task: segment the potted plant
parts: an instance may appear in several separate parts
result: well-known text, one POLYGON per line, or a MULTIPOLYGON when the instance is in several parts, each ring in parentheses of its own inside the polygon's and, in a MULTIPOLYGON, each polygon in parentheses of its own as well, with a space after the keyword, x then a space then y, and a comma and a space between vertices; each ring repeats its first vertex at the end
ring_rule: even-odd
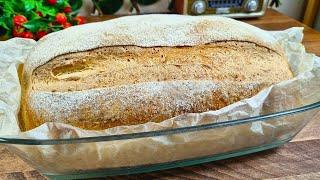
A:
POLYGON ((85 23, 85 19, 81 16, 77 16, 79 10, 82 5, 82 0, 16 0, 12 1, 4 0, 0 0, 0 39, 3 40, 13 37, 29 38, 37 40, 49 33, 61 30, 72 26, 81 24, 85 23))

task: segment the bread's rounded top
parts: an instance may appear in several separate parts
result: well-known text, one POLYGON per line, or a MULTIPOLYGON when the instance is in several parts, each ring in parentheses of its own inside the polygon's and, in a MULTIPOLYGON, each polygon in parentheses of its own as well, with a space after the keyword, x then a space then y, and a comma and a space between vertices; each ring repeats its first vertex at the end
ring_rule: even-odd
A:
POLYGON ((143 15, 139 16, 129 16, 103 22, 88 24, 69 28, 65 30, 50 34, 39 41, 29 56, 25 64, 25 72, 29 74, 36 68, 44 64, 57 56, 69 53, 89 50, 106 46, 129 45, 133 45, 145 47, 160 46, 189 46, 208 43, 216 41, 230 41, 230 40, 251 42, 278 52, 279 47, 275 39, 267 32, 258 28, 245 23, 228 18, 213 16, 197 16, 169 15, 143 15))

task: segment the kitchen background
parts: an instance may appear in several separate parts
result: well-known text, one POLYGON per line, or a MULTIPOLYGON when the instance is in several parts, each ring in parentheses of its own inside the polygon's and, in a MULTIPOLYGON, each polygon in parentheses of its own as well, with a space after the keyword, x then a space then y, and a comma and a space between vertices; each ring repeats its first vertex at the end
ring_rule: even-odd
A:
MULTIPOLYGON (((175 12, 175 4, 176 6, 176 11, 183 13, 193 13, 195 6, 184 6, 187 1, 185 0, 134 0, 136 1, 130 0, 28 0, 2 1, 0 0, 0 40, 5 40, 16 37, 28 38, 38 40, 47 34, 71 27, 71 26, 80 25, 86 23, 90 15, 100 15, 104 14, 111 15, 125 15, 136 14, 161 13, 175 12)), ((280 7, 276 8, 280 12, 298 20, 309 26, 313 27, 320 31, 320 0, 272 0, 273 8, 281 2, 280 7)), ((197 1, 197 10, 204 10, 200 14, 208 10, 200 8, 206 7, 203 1, 197 1)), ((210 1, 210 4, 215 3, 219 6, 221 1, 210 1)), ((240 3, 241 5, 242 0, 233 0, 232 3, 240 3)), ((246 8, 248 8, 249 2, 247 0, 246 8)), ((90 17, 91 21, 96 17, 90 17)), ((225 8, 218 8, 221 10, 225 8)), ((188 1, 191 3, 194 1, 188 1)))
MULTIPOLYGON (((300 21, 304 20, 303 19, 304 12, 306 7, 306 4, 308 0, 282 0, 282 5, 278 8, 273 8, 276 9, 282 13, 287 15, 300 21)), ((313 27, 319 31, 320 31, 320 9, 319 9, 316 17, 315 22, 313 25, 313 27)), ((319 0, 315 0, 317 1, 319 0)))
POLYGON ((306 0, 284 0, 280 1, 282 2, 281 6, 278 8, 273 8, 276 9, 284 14, 285 14, 300 21, 302 20, 304 13, 306 0))
MULTIPOLYGON (((304 13, 305 12, 306 4, 308 0, 284 0, 280 1, 282 2, 281 6, 277 8, 273 7, 277 10, 283 13, 300 21, 304 20, 303 19, 304 13)), ((155 0, 155 3, 144 7, 144 13, 153 12, 155 7, 160 8, 163 10, 167 10, 168 1, 170 2, 171 0, 159 0, 157 1, 155 0)), ((93 5, 92 0, 84 0, 84 1, 80 14, 86 16, 86 15, 90 15, 93 10, 93 5)), ((320 31, 320 8, 316 19, 313 27, 320 31)), ((128 9, 132 6, 130 4, 130 0, 125 0, 125 2, 123 6, 120 11, 127 11, 128 13, 128 9)))

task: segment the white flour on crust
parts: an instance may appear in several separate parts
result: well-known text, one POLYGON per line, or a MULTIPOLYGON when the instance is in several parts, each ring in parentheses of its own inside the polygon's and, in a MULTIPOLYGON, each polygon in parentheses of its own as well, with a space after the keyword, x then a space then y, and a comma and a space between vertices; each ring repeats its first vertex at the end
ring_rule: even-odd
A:
POLYGON ((57 56, 69 53, 84 51, 100 47, 122 45, 133 45, 145 47, 160 46, 181 46, 196 45, 219 41, 226 41, 231 40, 252 42, 276 51, 280 48, 273 36, 272 36, 265 31, 245 23, 228 18, 211 16, 202 16, 198 17, 178 15, 143 15, 141 16, 129 16, 103 22, 93 23, 69 28, 65 30, 50 34, 39 41, 32 52, 31 52, 25 65, 25 69, 26 73, 31 74, 34 69, 44 64, 57 56))

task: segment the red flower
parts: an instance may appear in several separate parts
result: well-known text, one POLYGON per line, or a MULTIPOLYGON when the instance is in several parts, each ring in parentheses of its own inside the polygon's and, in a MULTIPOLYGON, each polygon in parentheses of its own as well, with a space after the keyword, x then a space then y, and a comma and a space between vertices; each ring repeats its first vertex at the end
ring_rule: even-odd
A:
POLYGON ((47 32, 45 31, 38 31, 36 34, 36 39, 40 39, 46 35, 47 35, 47 32))
POLYGON ((33 33, 31 32, 23 32, 21 37, 23 38, 34 39, 33 33))
POLYGON ((72 10, 70 6, 66 6, 64 9, 64 11, 67 15, 68 14, 72 12, 72 10))
POLYGON ((76 21, 78 25, 85 24, 86 23, 86 19, 82 16, 77 16, 74 20, 76 21))
POLYGON ((71 23, 67 22, 64 24, 63 25, 64 30, 65 29, 71 27, 73 25, 71 23))
POLYGON ((15 17, 14 15, 13 22, 15 26, 21 26, 25 23, 28 22, 27 18, 25 16, 21 15, 16 15, 15 17))
POLYGON ((48 4, 49 4, 53 6, 57 4, 57 0, 47 0, 48 4))
POLYGON ((67 22, 67 18, 64 13, 58 13, 55 18, 55 21, 58 23, 63 25, 64 24, 67 22))

